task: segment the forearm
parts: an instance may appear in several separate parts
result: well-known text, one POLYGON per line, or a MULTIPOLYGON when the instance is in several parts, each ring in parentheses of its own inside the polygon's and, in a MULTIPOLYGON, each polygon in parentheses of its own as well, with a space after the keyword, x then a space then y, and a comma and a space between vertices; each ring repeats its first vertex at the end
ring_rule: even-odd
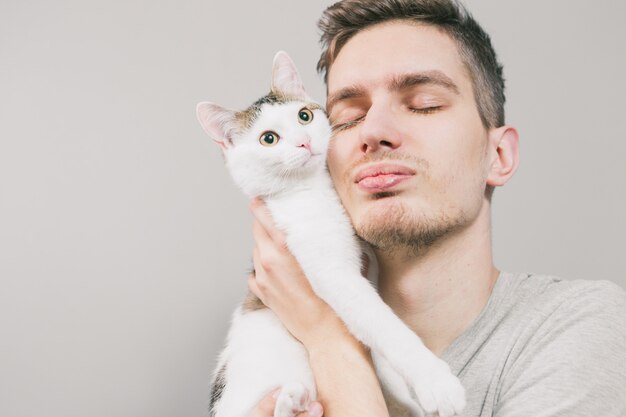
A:
POLYGON ((389 416, 378 379, 376 375, 369 351, 350 334, 341 320, 332 314, 320 327, 321 329, 314 340, 305 344, 309 353, 309 360, 314 373, 318 394, 319 401, 324 405, 324 417, 385 417, 389 416))

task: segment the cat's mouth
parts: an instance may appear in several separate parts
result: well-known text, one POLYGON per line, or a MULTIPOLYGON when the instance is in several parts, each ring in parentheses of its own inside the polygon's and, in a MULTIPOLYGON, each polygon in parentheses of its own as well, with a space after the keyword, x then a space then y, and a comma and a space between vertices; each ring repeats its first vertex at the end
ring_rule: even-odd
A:
POLYGON ((323 154, 319 153, 315 153, 311 152, 310 155, 305 164, 316 163, 317 163, 318 160, 324 156, 323 154))
POLYGON ((287 162, 286 165, 291 167, 294 169, 305 168, 309 168, 315 165, 317 165, 324 156, 324 154, 320 153, 314 153, 309 151, 305 153, 303 152, 296 155, 287 162))

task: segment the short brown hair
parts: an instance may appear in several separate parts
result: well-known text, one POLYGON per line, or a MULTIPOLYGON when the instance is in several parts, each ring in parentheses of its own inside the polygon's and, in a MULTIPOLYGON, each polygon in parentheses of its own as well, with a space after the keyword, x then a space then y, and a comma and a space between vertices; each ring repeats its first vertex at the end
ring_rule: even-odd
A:
POLYGON ((487 128, 504 126, 504 81, 502 73, 502 65, 499 64, 489 36, 472 17, 465 7, 455 0, 342 0, 327 8, 318 22, 318 26, 322 32, 320 41, 323 49, 317 68, 327 84, 329 70, 341 49, 351 37, 364 28, 380 23, 393 20, 408 20, 414 22, 428 24, 439 28, 449 35, 456 42, 461 57, 468 71, 473 86, 476 103, 483 125, 487 128))

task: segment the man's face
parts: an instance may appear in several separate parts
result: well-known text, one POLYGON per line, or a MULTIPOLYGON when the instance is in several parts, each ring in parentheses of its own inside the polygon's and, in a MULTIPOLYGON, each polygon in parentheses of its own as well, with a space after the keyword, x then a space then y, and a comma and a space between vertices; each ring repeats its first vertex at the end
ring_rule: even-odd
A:
POLYGON ((328 154, 328 166, 337 190, 359 236, 380 248, 391 248, 398 245, 423 246, 470 224, 477 216, 483 203, 487 172, 488 131, 483 126, 475 102, 471 81, 454 42, 448 35, 431 26, 395 21, 377 25, 357 33, 341 50, 328 73, 328 110, 335 132, 328 154))

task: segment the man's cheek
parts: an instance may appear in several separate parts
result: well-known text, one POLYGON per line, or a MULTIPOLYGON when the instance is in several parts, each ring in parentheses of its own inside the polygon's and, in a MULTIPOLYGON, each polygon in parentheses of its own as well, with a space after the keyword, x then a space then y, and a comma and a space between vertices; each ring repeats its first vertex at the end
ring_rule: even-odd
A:
POLYGON ((339 169, 340 165, 338 162, 337 149, 335 148, 334 141, 330 141, 327 157, 327 163, 328 169, 332 179, 335 184, 335 187, 338 187, 341 180, 341 170, 339 169))

